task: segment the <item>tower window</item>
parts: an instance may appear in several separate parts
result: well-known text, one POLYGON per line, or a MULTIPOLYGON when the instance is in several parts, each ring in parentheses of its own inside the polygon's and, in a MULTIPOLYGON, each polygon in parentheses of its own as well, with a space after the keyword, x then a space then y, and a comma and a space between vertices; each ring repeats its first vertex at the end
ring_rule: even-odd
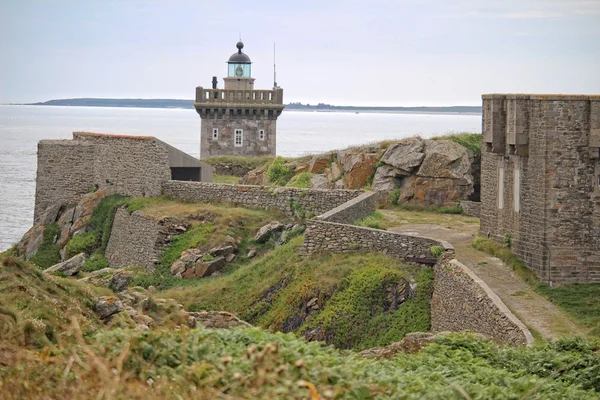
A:
POLYGON ((265 132, 264 129, 260 129, 259 132, 259 138, 260 140, 264 140, 265 136, 265 132))
POLYGON ((218 132, 219 132, 218 128, 213 128, 212 133, 212 138, 213 140, 217 140, 218 138, 218 132))
POLYGON ((497 196, 498 204, 497 202, 498 209, 503 209, 504 201, 504 169, 505 168, 501 167, 498 170, 498 187, 497 185, 498 191, 497 196))
POLYGON ((243 142, 243 130, 241 129, 236 129, 234 135, 234 146, 237 147, 241 147, 243 142))
POLYGON ((513 189, 513 193, 514 199, 513 198, 514 207, 514 211, 519 212, 520 210, 520 184, 521 186, 520 170, 517 165, 515 165, 514 174, 513 181, 514 179, 513 185, 514 185, 513 189))

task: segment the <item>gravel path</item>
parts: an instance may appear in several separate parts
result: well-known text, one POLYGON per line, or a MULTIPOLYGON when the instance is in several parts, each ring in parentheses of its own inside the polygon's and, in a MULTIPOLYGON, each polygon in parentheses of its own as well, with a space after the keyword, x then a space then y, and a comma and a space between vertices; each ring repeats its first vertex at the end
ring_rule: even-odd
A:
POLYGON ((412 223, 411 219, 420 222, 427 218, 427 213, 417 213, 413 219, 408 211, 398 211, 382 210, 390 226, 387 230, 405 234, 444 240, 450 243, 455 247, 457 259, 467 266, 485 282, 502 300, 513 313, 531 329, 534 336, 536 332, 545 338, 555 338, 567 336, 574 334, 585 335, 586 331, 574 323, 567 314, 561 311, 544 297, 538 294, 526 283, 517 276, 497 258, 472 248, 470 244, 477 235, 479 224, 474 222, 474 218, 456 215, 450 216, 435 215, 431 217, 431 223, 412 223))

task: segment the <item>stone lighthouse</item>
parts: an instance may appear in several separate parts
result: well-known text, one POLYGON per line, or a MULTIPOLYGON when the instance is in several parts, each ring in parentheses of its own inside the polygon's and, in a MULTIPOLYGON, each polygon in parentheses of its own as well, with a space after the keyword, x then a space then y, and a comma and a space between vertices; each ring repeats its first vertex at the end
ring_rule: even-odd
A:
POLYGON ((201 132, 200 151, 201 159, 217 156, 276 156, 276 121, 284 108, 283 101, 283 90, 274 84, 273 90, 254 90, 254 79, 251 73, 251 61, 248 55, 241 51, 245 46, 240 40, 236 46, 238 50, 227 61, 227 75, 224 79, 224 89, 218 88, 217 78, 213 77, 212 90, 197 86, 194 106, 201 119, 201 132))

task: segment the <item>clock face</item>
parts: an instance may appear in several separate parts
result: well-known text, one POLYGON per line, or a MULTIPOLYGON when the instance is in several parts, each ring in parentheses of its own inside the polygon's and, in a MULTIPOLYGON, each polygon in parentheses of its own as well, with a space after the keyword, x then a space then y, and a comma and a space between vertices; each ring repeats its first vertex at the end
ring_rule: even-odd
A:
POLYGON ((235 75, 238 77, 242 77, 243 75, 243 71, 244 73, 242 66, 238 66, 235 70, 235 75))

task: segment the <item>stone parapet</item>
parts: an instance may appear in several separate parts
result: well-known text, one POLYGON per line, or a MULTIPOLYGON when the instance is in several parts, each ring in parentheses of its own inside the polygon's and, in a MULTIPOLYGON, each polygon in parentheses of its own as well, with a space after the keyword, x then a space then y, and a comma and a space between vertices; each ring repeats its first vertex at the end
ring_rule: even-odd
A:
POLYGON ((372 192, 366 192, 338 206, 323 214, 316 217, 317 220, 323 221, 343 223, 351 223, 367 216, 375 211, 377 207, 378 197, 378 193, 372 192))
POLYGON ((376 229, 345 224, 314 220, 309 220, 307 224, 303 249, 304 254, 309 255, 320 253, 339 253, 357 251, 375 251, 397 257, 405 261, 434 265, 438 259, 432 255, 431 246, 442 246, 445 252, 451 254, 455 251, 453 246, 446 242, 422 237, 412 236, 376 229))
POLYGON ((467 330, 485 335, 500 342, 512 345, 533 345, 533 337, 524 324, 518 320, 494 292, 478 277, 467 267, 456 260, 444 260, 434 267, 434 289, 431 304, 431 326, 433 332, 467 330))
POLYGON ((281 211, 290 216, 302 216, 307 217, 322 214, 350 200, 360 196, 363 192, 359 190, 328 190, 289 188, 280 187, 274 188, 259 186, 205 183, 201 182, 166 181, 163 185, 163 194, 173 198, 191 202, 219 202, 261 209, 275 209, 281 211))

